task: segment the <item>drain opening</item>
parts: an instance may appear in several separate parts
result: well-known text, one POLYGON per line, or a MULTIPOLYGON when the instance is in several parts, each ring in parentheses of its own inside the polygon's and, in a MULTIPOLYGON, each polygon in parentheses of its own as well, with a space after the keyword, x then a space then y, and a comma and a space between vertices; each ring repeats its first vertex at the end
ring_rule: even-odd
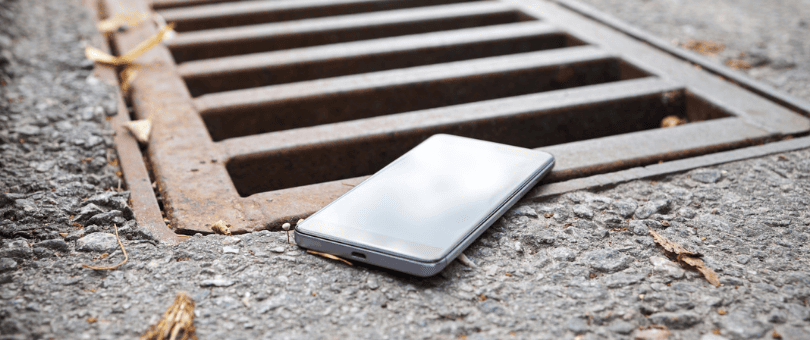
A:
POLYGON ((688 118, 691 122, 728 117, 727 113, 684 90, 661 93, 655 93, 555 109, 530 112, 524 112, 519 115, 453 123, 392 133, 385 133, 288 149, 266 154, 242 156, 234 158, 226 165, 234 185, 241 196, 245 197, 258 193, 351 178, 373 174, 433 134, 444 133, 486 140, 523 147, 534 148, 658 128, 663 118, 672 115, 688 118))
POLYGON ((154 10, 168 9, 175 8, 191 7, 195 6, 215 4, 224 3, 235 3, 239 2, 256 1, 254 0, 153 0, 151 5, 154 10))
POLYGON ((421 7, 478 1, 483 0, 420 0, 374 1, 361 0, 349 1, 336 1, 329 3, 322 1, 315 1, 247 1, 239 3, 229 3, 211 4, 189 8, 163 10, 157 11, 169 22, 175 22, 175 31, 182 32, 231 27, 325 17, 332 16, 421 7))
MULTIPOLYGON (((385 50, 378 53, 365 53, 357 55, 349 55, 345 57, 316 59, 311 61, 291 61, 257 69, 247 65, 242 69, 235 69, 232 65, 240 63, 238 59, 231 64, 224 60, 216 62, 231 69, 219 70, 211 70, 211 63, 206 61, 195 65, 188 64, 181 66, 181 73, 187 70, 184 79, 192 96, 197 97, 204 94, 334 77, 458 61, 585 45, 579 40, 563 33, 553 33, 544 35, 524 36, 454 45, 447 45, 398 51, 385 50)), ((291 51, 288 59, 293 59, 298 53, 291 51)), ((340 46, 345 49, 351 49, 351 46, 340 46)), ((327 51, 326 56, 332 56, 327 51)))
POLYGON ((366 259, 366 255, 358 252, 352 252, 351 255, 358 258, 366 259))
MULTIPOLYGON (((522 95, 632 79, 645 73, 619 60, 610 58, 541 66, 542 60, 526 54, 513 68, 504 60, 494 59, 490 63, 500 65, 501 69, 482 70, 478 72, 470 72, 466 64, 457 65, 458 73, 445 65, 438 65, 446 75, 439 79, 377 87, 365 86, 349 92, 340 83, 333 92, 326 92, 326 84, 315 84, 300 83, 291 85, 318 90, 312 96, 284 98, 251 106, 245 105, 224 110, 210 110, 201 112, 212 138, 216 141, 230 138, 393 114, 522 95)), ((428 79, 436 74, 431 67, 423 72, 428 79)), ((373 84, 370 76, 363 79, 366 85, 373 84)), ((404 79, 413 79, 413 68, 410 76, 403 75, 404 79)), ((391 78, 399 78, 393 71, 391 78)), ((350 78, 345 83, 353 83, 350 78)), ((302 91, 295 91, 297 95, 302 91)))
POLYGON ((298 28, 293 24, 277 24, 277 30, 268 25, 248 26, 180 34, 174 39, 166 42, 176 62, 181 63, 188 61, 297 48, 415 34, 504 24, 536 20, 520 12, 512 10, 498 11, 483 11, 444 17, 430 16, 419 16, 375 24, 356 26, 346 25, 350 23, 336 22, 334 28, 316 23, 299 22, 298 28))

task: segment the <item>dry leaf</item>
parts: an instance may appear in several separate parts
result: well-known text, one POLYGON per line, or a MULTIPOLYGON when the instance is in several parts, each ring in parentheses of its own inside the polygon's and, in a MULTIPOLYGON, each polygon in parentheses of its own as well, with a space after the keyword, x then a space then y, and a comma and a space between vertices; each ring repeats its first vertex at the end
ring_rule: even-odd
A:
POLYGON ((120 28, 125 25, 131 26, 135 26, 146 20, 150 18, 150 13, 146 12, 138 12, 134 13, 120 14, 108 19, 99 22, 97 25, 98 30, 104 33, 110 33, 116 31, 120 28))
POLYGON ((691 255, 697 255, 678 244, 670 241, 653 230, 649 228, 649 232, 653 237, 655 242, 662 246, 665 250, 677 256, 682 254, 691 255))
POLYGON ((178 339, 182 340, 193 339, 197 340, 196 331, 193 322, 194 315, 193 310, 195 305, 193 300, 184 292, 179 292, 172 304, 163 315, 159 322, 155 325, 151 325, 144 335, 139 339, 144 340, 162 340, 169 339, 174 340, 178 339))
POLYGON ((331 259, 340 261, 347 264, 348 265, 352 266, 352 263, 346 260, 331 254, 324 253, 316 251, 311 250, 307 250, 307 253, 317 255, 331 259))
POLYGON ((692 256, 684 255, 679 258, 679 261, 693 267, 703 274, 707 281, 716 287, 720 286, 718 275, 711 269, 705 266, 704 262, 700 259, 692 256))
POLYGON ((456 258, 460 261, 459 262, 468 267, 473 268, 477 268, 478 266, 464 254, 462 253, 456 258))
POLYGON ((151 130, 151 121, 147 119, 132 121, 128 122, 123 125, 140 143, 144 144, 148 144, 150 134, 151 130))
POLYGON ((134 48, 123 55, 118 57, 109 54, 99 49, 92 46, 87 46, 85 50, 85 56, 89 59, 99 63, 114 65, 127 65, 132 64, 135 59, 158 44, 168 32, 172 31, 174 27, 174 23, 170 23, 162 28, 153 36, 140 43, 134 48))
POLYGON ((745 61, 741 60, 725 60, 725 65, 735 70, 741 70, 746 71, 751 69, 752 65, 749 63, 745 61))
POLYGON ((222 220, 218 220, 211 228, 215 233, 230 236, 231 234, 230 227, 231 226, 222 220))
POLYGON ((703 55, 715 55, 721 53, 725 49, 724 45, 716 42, 705 40, 690 40, 685 43, 682 46, 687 49, 697 52, 703 55))
POLYGON ((707 281, 716 287, 720 286, 718 275, 711 269, 705 266, 705 264, 702 260, 698 258, 699 254, 694 253, 687 250, 679 244, 673 242, 662 236, 650 228, 649 232, 653 237, 655 242, 662 246, 671 256, 676 257, 681 264, 698 271, 703 274, 707 281))
POLYGON ((638 331, 635 336, 635 339, 640 340, 666 340, 671 334, 669 330, 665 328, 652 328, 638 331))
POLYGON ((661 128, 665 128, 672 127, 679 125, 682 125, 688 123, 686 120, 682 119, 677 116, 672 115, 665 117, 661 122, 661 128))

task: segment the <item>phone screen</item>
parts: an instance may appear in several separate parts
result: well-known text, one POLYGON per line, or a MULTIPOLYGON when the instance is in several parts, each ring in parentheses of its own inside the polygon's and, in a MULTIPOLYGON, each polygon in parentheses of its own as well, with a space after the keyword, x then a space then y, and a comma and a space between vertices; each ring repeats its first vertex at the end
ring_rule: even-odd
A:
POLYGON ((438 261, 519 189, 549 162, 550 155, 540 152, 452 136, 438 135, 421 144, 307 220, 299 230, 341 242, 395 254, 420 261, 438 261))

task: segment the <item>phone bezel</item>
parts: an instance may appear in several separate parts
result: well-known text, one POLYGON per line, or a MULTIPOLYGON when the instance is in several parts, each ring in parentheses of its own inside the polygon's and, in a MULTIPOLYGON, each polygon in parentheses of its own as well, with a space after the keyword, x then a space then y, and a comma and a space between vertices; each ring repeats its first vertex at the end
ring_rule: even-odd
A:
MULTIPOLYGON (((489 215, 470 228, 468 233, 455 244, 442 251, 445 255, 434 261, 423 261, 399 254, 391 253, 374 249, 370 249, 358 244, 354 244, 307 233, 301 230, 296 226, 294 230, 294 237, 299 246, 332 254, 356 261, 388 268, 423 277, 434 275, 440 271, 453 260, 499 218, 542 179, 555 165, 555 160, 552 155, 545 153, 548 157, 548 162, 525 180, 516 190, 491 211, 489 215), (365 258, 354 256, 351 252, 362 252, 365 258)), ((381 170, 377 174, 381 173, 401 159, 399 158, 381 170)), ((350 193, 362 184, 361 183, 335 201, 350 193)), ((374 175, 365 181, 373 180, 374 175)), ((330 207, 328 205, 322 209, 330 207)), ((464 137, 452 136, 459 138, 464 137)), ((428 245, 418 244, 424 246, 428 245)))

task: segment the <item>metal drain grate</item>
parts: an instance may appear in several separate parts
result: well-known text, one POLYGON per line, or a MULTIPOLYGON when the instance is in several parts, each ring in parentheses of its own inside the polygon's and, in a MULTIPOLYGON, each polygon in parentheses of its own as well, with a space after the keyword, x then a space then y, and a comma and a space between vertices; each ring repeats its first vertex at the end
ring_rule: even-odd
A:
MULTIPOLYGON (((282 1, 158 0, 152 6, 169 21, 178 22, 179 36, 138 59, 144 66, 132 84, 131 101, 138 118, 151 118, 154 127, 148 153, 172 226, 181 233, 210 232, 208 225, 220 219, 229 222, 236 233, 275 227, 311 214, 434 133, 448 133, 544 150, 556 155, 558 164, 546 182, 557 181, 739 147, 810 130, 810 121, 794 112, 695 66, 553 3, 535 0, 469 1, 388 0, 286 0, 282 1), (685 117, 692 123, 658 130, 661 119, 669 115, 685 117)), ((113 36, 119 51, 128 50, 155 32, 154 28, 144 25, 113 36)), ((145 0, 103 0, 107 16, 148 9, 145 0)))

